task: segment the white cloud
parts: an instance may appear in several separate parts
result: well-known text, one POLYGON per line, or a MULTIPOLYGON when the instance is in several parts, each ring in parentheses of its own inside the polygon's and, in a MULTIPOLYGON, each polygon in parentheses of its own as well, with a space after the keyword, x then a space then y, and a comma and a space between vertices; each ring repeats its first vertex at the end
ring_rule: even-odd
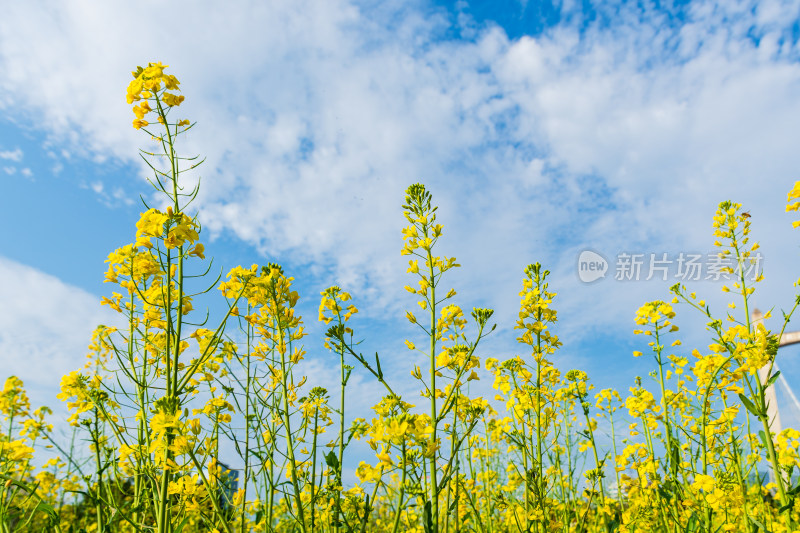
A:
POLYGON ((80 289, 64 283, 57 278, 25 265, 0 257, 0 300, 3 304, 0 308, 0 352, 3 362, 3 379, 10 375, 15 375, 24 381, 32 400, 42 402, 59 411, 60 403, 55 397, 62 375, 81 368, 85 363, 92 332, 98 324, 111 324, 116 318, 113 313, 100 306, 99 298, 80 289))
POLYGON ((796 238, 783 211, 785 196, 800 169, 800 154, 794 145, 800 109, 795 90, 800 80, 797 47, 784 37, 798 13, 798 2, 691 3, 680 25, 662 12, 615 4, 597 5, 600 23, 581 29, 579 6, 567 8, 566 22, 537 37, 510 40, 498 27, 476 27, 472 39, 446 39, 450 18, 423 2, 370 7, 342 0, 300 4, 293 2, 252 3, 235 10, 213 4, 103 4, 81 2, 11 5, 0 27, 0 108, 30 114, 69 153, 133 160, 143 137, 129 126, 133 116, 122 97, 132 67, 150 60, 163 60, 180 79, 187 99, 179 113, 200 122, 183 143, 185 153, 206 155, 200 204, 205 229, 229 232, 255 246, 271 260, 291 258, 308 263, 323 285, 337 281, 368 302, 366 312, 395 316, 408 299, 400 287, 407 282, 399 253, 402 193, 411 182, 425 182, 433 192, 445 230, 441 253, 457 256, 465 267, 450 278, 466 303, 494 307, 509 349, 524 265, 539 260, 552 270, 566 338, 630 332, 634 310, 645 300, 668 297, 665 283, 618 283, 608 280, 586 287, 578 282, 574 263, 581 249, 590 247, 611 256, 621 251, 650 253, 711 250, 711 217, 718 202, 729 197, 746 204, 763 247, 768 280, 756 305, 787 304, 786 289, 798 275, 792 268, 796 238), (160 16, 142 26, 138 14, 156 8, 160 16))
POLYGON ((23 157, 23 151, 19 148, 17 148, 12 151, 0 151, 0 159, 7 160, 15 162, 20 162, 23 157))

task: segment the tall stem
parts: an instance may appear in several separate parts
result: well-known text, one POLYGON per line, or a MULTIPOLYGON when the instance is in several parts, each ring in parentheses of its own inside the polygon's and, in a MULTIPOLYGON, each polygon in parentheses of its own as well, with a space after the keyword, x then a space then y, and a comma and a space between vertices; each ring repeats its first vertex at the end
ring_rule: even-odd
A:
POLYGON ((430 245, 427 249, 427 265, 429 274, 430 300, 429 304, 430 312, 430 351, 429 355, 430 365, 429 377, 430 381, 430 412, 432 428, 431 438, 431 454, 429 460, 429 464, 431 480, 430 487, 430 497, 432 521, 434 531, 438 531, 439 503, 438 505, 439 491, 437 477, 436 445, 437 441, 437 427, 438 419, 436 377, 436 356, 437 338, 435 276, 434 271, 435 267, 430 245))

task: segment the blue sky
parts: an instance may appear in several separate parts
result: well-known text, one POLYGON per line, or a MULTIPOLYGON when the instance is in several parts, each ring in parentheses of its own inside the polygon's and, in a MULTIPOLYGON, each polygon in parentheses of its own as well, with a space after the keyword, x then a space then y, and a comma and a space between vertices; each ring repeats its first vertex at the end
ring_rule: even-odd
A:
MULTIPOLYGON (((181 81, 186 100, 180 111, 199 123, 183 144, 186 153, 206 155, 200 204, 206 247, 217 268, 276 261, 296 277, 308 330, 309 372, 323 381, 331 362, 325 358, 315 318, 320 290, 335 283, 351 291, 361 309, 356 326, 367 352, 380 350, 398 376, 407 376, 411 365, 402 339, 416 335, 402 317, 415 304, 405 292, 407 259, 400 257, 403 191, 410 183, 423 182, 431 190, 446 232, 439 251, 464 265, 449 279, 463 307, 494 307, 498 327, 481 356, 503 358, 518 352, 513 327, 524 266, 540 260, 551 271, 564 347, 555 361, 562 370, 585 369, 598 387, 626 389, 652 369, 649 359, 632 359, 630 351, 647 347, 632 335, 634 311, 645 301, 668 298, 668 286, 678 280, 614 281, 614 258, 620 253, 669 254, 712 252, 711 216, 721 200, 741 201, 751 213, 755 238, 761 240, 766 278, 753 302, 762 309, 788 307, 793 299, 800 235, 784 210, 786 194, 800 175, 800 75, 797 1, 659 3, 497 1, 493 2, 369 2, 321 1, 252 3, 228 10, 209 3, 14 3, 0 22, 0 257, 0 354, 7 374, 16 373, 28 383, 34 403, 54 405, 60 375, 81 365, 93 325, 112 319, 98 301, 111 290, 102 284, 106 254, 133 239, 142 196, 153 198, 136 152, 147 139, 130 126, 133 115, 123 96, 132 69, 149 61, 164 61, 181 81), (588 285, 578 280, 577 257, 585 248, 599 252, 612 263, 608 277, 588 285)), ((701 321, 687 309, 678 309, 686 353, 709 344, 701 321)), ((719 281, 688 282, 723 315, 727 302, 719 281)), ((785 374, 800 386, 800 358, 786 349, 785 374)), ((380 391, 363 375, 356 393, 369 405, 380 391)))

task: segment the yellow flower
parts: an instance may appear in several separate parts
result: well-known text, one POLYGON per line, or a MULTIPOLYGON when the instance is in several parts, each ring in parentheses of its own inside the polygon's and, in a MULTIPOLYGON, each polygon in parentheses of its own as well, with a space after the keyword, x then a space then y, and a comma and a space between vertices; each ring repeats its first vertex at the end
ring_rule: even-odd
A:
POLYGON ((182 95, 178 96, 170 93, 164 93, 162 97, 165 104, 170 107, 178 106, 184 101, 185 97, 182 95))
POLYGON ((433 457, 436 452, 439 448, 439 444, 432 440, 424 441, 424 446, 423 455, 427 458, 433 457))
POLYGON ((29 401, 24 389, 24 385, 22 380, 15 376, 12 376, 6 379, 3 389, 0 392, 0 411, 7 417, 23 416, 27 415, 30 407, 29 401))
POLYGON ((141 92, 143 88, 143 84, 141 78, 137 78, 130 82, 127 91, 127 100, 128 104, 130 104, 137 100, 141 99, 141 92))
POLYGON ((697 490, 701 490, 706 493, 713 492, 715 485, 715 481, 713 477, 708 475, 702 474, 697 474, 691 486, 697 490))
POLYGON ((174 414, 167 414, 163 412, 157 412, 150 421, 151 430, 156 433, 160 433, 169 428, 176 428, 179 424, 178 417, 174 414))
POLYGON ((34 449, 27 445, 21 439, 8 442, 4 442, 0 441, 0 461, 10 461, 14 462, 19 461, 25 461, 30 460, 33 456, 34 449))
POLYGON ((389 454, 385 452, 380 453, 376 454, 376 458, 380 461, 381 466, 389 468, 393 466, 392 460, 389 454))
POLYGON ((164 225, 170 217, 154 208, 152 208, 140 215, 140 220, 136 223, 137 231, 136 235, 137 239, 136 246, 141 246, 143 242, 149 242, 150 237, 162 237, 164 230, 164 225))
MULTIPOLYGON (((137 118, 133 123, 134 128, 138 129, 149 124, 142 119, 148 112, 153 111, 147 100, 152 97, 159 98, 159 92, 161 101, 168 107, 174 107, 180 105, 185 97, 166 92, 166 90, 178 90, 179 82, 175 76, 163 73, 168 66, 158 62, 148 64, 146 68, 139 67, 132 74, 134 78, 129 84, 127 89, 126 100, 129 104, 139 101, 144 100, 141 104, 132 108, 137 118)), ((163 113, 159 112, 158 121, 164 124, 166 119, 163 113)), ((186 119, 179 122, 179 126, 189 125, 186 119)))
MULTIPOLYGON (((796 181, 792 189, 788 194, 787 199, 787 203, 786 212, 797 211, 800 207, 800 201, 792 201, 800 198, 800 181, 796 181)), ((794 222, 792 227, 797 227, 800 223, 800 222, 794 222)))
POLYGON ((373 467, 362 460, 356 470, 356 475, 361 482, 371 482, 376 481, 380 479, 382 473, 380 469, 373 467))
POLYGON ((138 119, 143 119, 146 114, 152 111, 152 109, 149 104, 150 103, 146 100, 139 105, 133 107, 134 113, 138 119))
POLYGON ((181 218, 176 226, 170 229, 167 237, 164 241, 166 248, 174 248, 182 246, 186 242, 194 243, 199 237, 197 230, 198 226, 194 221, 185 214, 181 214, 181 218))
POLYGON ((204 251, 204 245, 200 243, 198 243, 186 254, 189 256, 195 256, 201 258, 199 259, 203 259, 205 258, 204 251))

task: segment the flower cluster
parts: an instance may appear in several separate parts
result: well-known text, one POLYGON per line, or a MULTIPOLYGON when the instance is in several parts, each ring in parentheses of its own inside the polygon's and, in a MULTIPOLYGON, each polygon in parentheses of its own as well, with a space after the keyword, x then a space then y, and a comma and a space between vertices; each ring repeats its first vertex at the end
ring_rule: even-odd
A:
MULTIPOLYGON (((136 118, 133 122, 135 130, 150 125, 146 118, 150 114, 155 112, 158 116, 158 122, 165 124, 166 116, 170 108, 179 106, 184 100, 184 96, 167 91, 179 91, 179 82, 174 75, 163 73, 168 66, 157 62, 148 64, 147 68, 139 67, 132 74, 134 79, 130 83, 127 90, 127 103, 140 102, 132 108, 136 118), (151 104, 157 106, 152 108, 151 104)), ((190 122, 184 119, 178 122, 177 126, 187 126, 190 122)))

